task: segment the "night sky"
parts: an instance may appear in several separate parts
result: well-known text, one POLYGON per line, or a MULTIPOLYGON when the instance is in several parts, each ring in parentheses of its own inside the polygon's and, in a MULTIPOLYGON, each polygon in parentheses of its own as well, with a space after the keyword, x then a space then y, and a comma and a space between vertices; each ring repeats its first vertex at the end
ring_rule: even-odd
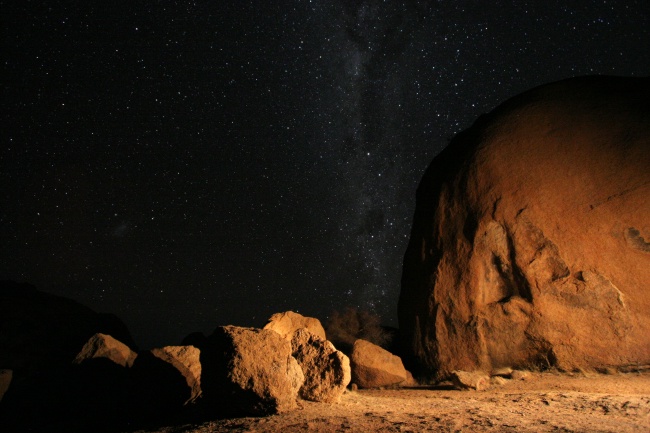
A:
POLYGON ((273 312, 292 310, 325 320, 330 312, 350 306, 377 311, 388 325, 395 326, 403 255, 407 245, 417 185, 428 164, 457 133, 504 100, 537 85, 578 75, 599 74, 634 76, 650 75, 650 1, 522 1, 502 2, 301 0, 289 1, 50 1, 0 0, 2 76, 0 179, 0 278, 32 283, 42 290, 74 299, 98 311, 115 313, 126 322, 140 346, 175 344, 192 331, 211 332, 218 324, 261 326, 273 312))

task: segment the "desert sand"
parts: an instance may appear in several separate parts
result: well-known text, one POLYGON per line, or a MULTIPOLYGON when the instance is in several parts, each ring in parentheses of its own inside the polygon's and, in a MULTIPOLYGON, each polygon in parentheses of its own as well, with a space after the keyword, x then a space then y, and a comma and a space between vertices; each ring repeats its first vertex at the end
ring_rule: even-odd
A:
POLYGON ((406 388, 346 391, 339 404, 326 404, 301 401, 299 409, 288 413, 260 418, 248 417, 212 421, 197 425, 183 425, 140 431, 164 433, 261 432, 533 432, 650 432, 650 372, 600 374, 587 372, 571 373, 550 372, 532 373, 524 380, 506 380, 483 391, 458 391, 444 383, 434 386, 422 386, 406 388))

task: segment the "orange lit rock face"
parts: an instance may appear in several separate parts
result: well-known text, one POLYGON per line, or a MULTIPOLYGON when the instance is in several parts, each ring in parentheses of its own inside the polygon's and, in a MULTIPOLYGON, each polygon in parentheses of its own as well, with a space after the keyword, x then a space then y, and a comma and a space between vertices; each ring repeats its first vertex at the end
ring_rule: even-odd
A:
POLYGON ((300 388, 299 394, 301 398, 312 401, 330 403, 338 403, 351 379, 350 360, 346 355, 336 349, 332 343, 311 332, 304 327, 295 331, 291 342, 293 355, 300 367, 304 375, 304 382, 300 388))
POLYGON ((418 189, 416 212, 409 246, 405 256, 399 311, 400 326, 413 362, 442 378, 454 370, 486 370, 507 366, 556 366, 563 369, 631 364, 650 361, 650 144, 650 80, 606 77, 568 80, 537 88, 509 101, 477 121, 473 127, 457 136, 429 167, 418 189))
POLYGON ((109 335, 98 333, 92 336, 86 343, 72 362, 76 364, 80 364, 89 359, 101 358, 105 358, 123 367, 132 367, 133 363, 137 356, 137 353, 131 350, 128 346, 109 335))

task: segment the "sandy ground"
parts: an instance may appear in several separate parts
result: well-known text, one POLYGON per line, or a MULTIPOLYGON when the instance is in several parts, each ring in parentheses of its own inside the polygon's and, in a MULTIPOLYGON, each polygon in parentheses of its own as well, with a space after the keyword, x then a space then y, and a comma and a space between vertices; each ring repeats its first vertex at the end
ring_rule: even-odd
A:
POLYGON ((185 425, 152 430, 160 433, 267 432, 530 432, 650 432, 650 374, 631 373, 606 375, 586 373, 567 374, 551 373, 531 373, 526 380, 510 380, 483 391, 457 391, 444 386, 394 389, 347 391, 339 404, 330 405, 301 401, 299 410, 265 418, 241 418, 213 421, 200 425, 185 425))

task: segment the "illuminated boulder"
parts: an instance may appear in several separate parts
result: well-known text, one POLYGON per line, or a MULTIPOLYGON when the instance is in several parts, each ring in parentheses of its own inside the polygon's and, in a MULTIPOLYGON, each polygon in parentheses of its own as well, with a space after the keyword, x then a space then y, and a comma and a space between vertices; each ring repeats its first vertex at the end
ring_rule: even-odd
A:
POLYGON ((362 339, 357 339, 354 343, 351 356, 352 376, 353 381, 359 388, 375 388, 385 386, 398 385, 406 382, 409 377, 400 358, 392 354, 379 346, 362 339))
POLYGON ((105 358, 123 367, 131 367, 138 354, 131 350, 128 346, 109 335, 98 333, 90 338, 82 348, 73 361, 76 364, 80 364, 90 359, 105 358))
POLYGON ((405 255, 399 307, 399 321, 409 360, 423 372, 445 377, 455 370, 486 371, 505 366, 570 369, 645 363, 650 362, 650 123, 650 78, 585 77, 567 80, 534 89, 512 99, 476 121, 471 128, 459 134, 432 162, 418 188, 416 209, 409 245, 405 255))
POLYGON ((304 373, 304 382, 300 388, 299 394, 301 398, 317 402, 334 403, 339 401, 351 379, 350 361, 346 355, 336 349, 332 343, 312 333, 306 329, 302 328, 293 333, 292 343, 292 353, 304 373))
POLYGON ((222 414, 226 412, 259 415, 265 415, 283 412, 297 408, 298 392, 302 383, 295 360, 291 353, 291 343, 274 331, 232 326, 226 326, 217 328, 202 347, 200 358, 202 370, 201 381, 205 403, 215 413, 222 414))

